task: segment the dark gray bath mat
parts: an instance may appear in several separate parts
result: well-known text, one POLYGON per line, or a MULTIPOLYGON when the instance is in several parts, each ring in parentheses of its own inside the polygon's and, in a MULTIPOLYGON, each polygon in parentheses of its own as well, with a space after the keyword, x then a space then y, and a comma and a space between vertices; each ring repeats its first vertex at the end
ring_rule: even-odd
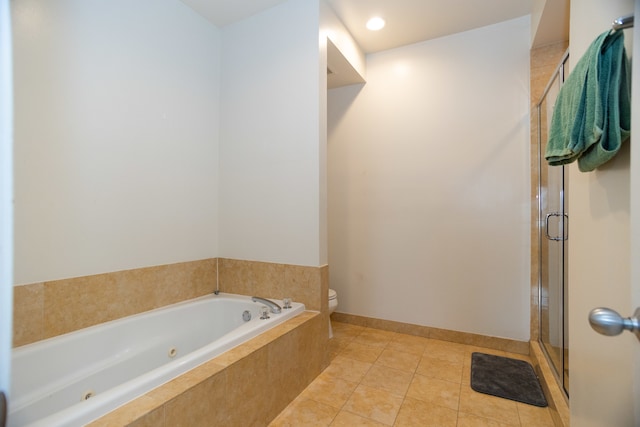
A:
POLYGON ((547 403, 538 379, 531 365, 524 361, 487 354, 474 352, 472 356, 471 377, 471 388, 475 391, 545 408, 547 403))

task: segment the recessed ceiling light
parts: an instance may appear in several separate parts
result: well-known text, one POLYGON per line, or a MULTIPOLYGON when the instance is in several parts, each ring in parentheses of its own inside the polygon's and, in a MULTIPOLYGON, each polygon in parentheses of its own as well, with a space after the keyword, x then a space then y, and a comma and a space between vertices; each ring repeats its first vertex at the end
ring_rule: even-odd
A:
POLYGON ((369 30, 376 31, 380 30, 381 29, 385 26, 385 20, 379 17, 373 17, 367 22, 366 26, 369 30))

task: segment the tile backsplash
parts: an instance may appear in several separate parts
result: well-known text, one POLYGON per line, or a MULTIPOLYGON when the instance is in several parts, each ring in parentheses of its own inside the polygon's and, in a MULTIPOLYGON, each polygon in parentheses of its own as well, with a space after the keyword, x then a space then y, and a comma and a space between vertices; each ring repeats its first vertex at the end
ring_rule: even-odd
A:
POLYGON ((311 267, 238 260, 209 258, 202 260, 163 265, 18 286, 14 287, 14 347, 19 346, 112 320, 204 295, 215 291, 217 279, 223 292, 278 298, 289 297, 296 301, 305 303, 307 309, 320 311, 327 317, 328 266, 311 267))

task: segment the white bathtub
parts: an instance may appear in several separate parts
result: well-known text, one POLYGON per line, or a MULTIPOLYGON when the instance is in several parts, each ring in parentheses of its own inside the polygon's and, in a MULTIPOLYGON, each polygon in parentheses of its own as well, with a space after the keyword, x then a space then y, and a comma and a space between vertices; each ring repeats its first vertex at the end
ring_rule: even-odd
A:
MULTIPOLYGON (((260 320, 260 308, 264 304, 252 302, 250 297, 222 293, 218 296, 210 295, 95 326, 14 349, 12 360, 12 381, 8 421, 8 427, 29 426, 35 427, 80 426, 98 418, 158 386, 304 311, 304 304, 294 303, 292 309, 282 310, 281 314, 270 314, 270 320, 260 320), (243 321, 244 310, 251 312, 251 321, 243 321)), ((282 305, 283 301, 273 300, 282 305)))

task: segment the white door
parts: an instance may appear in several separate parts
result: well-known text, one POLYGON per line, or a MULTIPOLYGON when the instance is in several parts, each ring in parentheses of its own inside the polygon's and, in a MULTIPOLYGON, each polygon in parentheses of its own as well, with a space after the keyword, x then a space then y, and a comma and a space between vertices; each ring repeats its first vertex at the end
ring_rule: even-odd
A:
MULTIPOLYGON (((569 267, 570 391, 571 427, 627 427, 640 426, 640 341, 630 332, 611 337, 598 334, 588 325, 589 310, 598 307, 608 307, 627 317, 640 305, 640 41, 638 29, 625 30, 625 38, 631 39, 636 60, 633 68, 632 139, 610 163, 595 172, 580 173, 575 165, 571 165, 569 175, 570 196, 569 201, 571 244, 568 260, 569 267)), ((614 18, 635 12, 640 17, 640 0, 618 0, 581 0, 571 2, 571 34, 570 43, 571 57, 575 60, 581 57, 591 41, 608 28, 614 18)))
POLYGON ((6 414, 6 404, 4 397, 9 389, 12 327, 13 247, 13 207, 12 203, 13 195, 12 158, 12 134, 12 85, 11 42, 9 0, 0 0, 0 425, 4 425, 4 421, 6 414))

